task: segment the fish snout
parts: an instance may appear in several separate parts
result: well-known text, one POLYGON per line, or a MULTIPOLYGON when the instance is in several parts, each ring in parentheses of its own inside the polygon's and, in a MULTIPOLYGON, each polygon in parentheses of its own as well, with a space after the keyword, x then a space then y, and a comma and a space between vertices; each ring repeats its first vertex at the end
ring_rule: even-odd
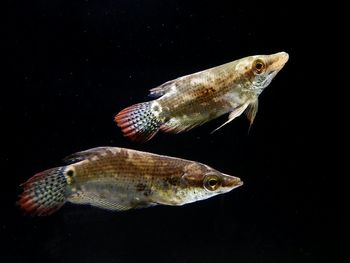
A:
POLYGON ((286 52, 280 52, 278 53, 279 57, 280 62, 281 61, 280 63, 284 65, 289 59, 289 54, 286 52))
POLYGON ((278 73, 276 72, 280 71, 287 62, 289 59, 289 54, 285 52, 280 52, 275 54, 274 54, 270 56, 270 62, 271 60, 270 67, 270 71, 274 72, 278 73))
POLYGON ((223 181, 222 182, 222 186, 226 188, 234 189, 235 188, 243 185, 243 181, 238 177, 236 177, 228 175, 224 175, 223 181))

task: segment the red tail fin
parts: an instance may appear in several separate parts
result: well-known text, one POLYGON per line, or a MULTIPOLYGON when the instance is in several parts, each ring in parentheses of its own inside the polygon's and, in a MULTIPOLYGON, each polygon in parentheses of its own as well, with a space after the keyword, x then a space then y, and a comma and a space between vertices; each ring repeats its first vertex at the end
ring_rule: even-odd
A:
POLYGON ((17 204, 26 214, 42 216, 45 215, 49 215, 56 211, 65 203, 66 199, 67 183, 66 179, 64 175, 64 167, 58 167, 60 168, 55 168, 44 171, 35 175, 22 185, 23 191, 17 204))
POLYGON ((120 128, 121 128, 124 135, 126 137, 133 141, 144 142, 150 140, 158 131, 161 123, 158 119, 153 113, 151 109, 151 102, 147 102, 134 105, 127 108, 118 113, 115 117, 115 121, 120 128))

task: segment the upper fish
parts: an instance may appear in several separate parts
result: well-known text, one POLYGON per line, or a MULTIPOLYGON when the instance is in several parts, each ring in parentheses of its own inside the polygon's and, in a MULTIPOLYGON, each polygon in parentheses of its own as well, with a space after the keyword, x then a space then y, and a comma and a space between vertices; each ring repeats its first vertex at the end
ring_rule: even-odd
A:
POLYGON ((202 163, 183 159, 122 148, 114 147, 98 147, 74 154, 66 158, 67 165, 46 170, 35 175, 23 184, 23 192, 20 196, 18 203, 19 207, 29 215, 49 215, 56 211, 68 201, 77 204, 89 204, 96 207, 117 211, 153 206, 159 204, 177 206, 209 198, 216 195, 228 192, 243 184, 240 178, 224 174, 202 163))
POLYGON ((279 52, 279 53, 268 55, 256 55, 247 57, 228 63, 169 81, 157 87, 150 90, 150 96, 157 99, 147 102, 135 104, 121 111, 114 117, 117 124, 122 130, 124 136, 134 141, 144 142, 149 140, 159 131, 177 133, 187 131, 208 121, 216 118, 224 114, 229 113, 228 121, 215 130, 220 128, 245 112, 252 125, 258 109, 258 97, 282 68, 288 60, 289 56, 286 52, 279 52))

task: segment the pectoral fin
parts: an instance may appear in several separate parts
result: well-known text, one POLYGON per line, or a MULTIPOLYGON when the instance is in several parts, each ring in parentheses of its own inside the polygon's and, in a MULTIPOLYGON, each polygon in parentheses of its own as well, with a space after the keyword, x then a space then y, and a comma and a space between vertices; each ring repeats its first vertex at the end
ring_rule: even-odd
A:
POLYGON ((211 132, 211 134, 215 132, 224 126, 229 123, 237 117, 241 115, 249 105, 249 104, 245 103, 247 104, 244 104, 238 107, 232 111, 229 115, 229 117, 227 121, 217 128, 211 132))
POLYGON ((247 108, 246 112, 245 112, 247 117, 250 122, 250 127, 253 123, 258 110, 258 100, 253 101, 255 102, 250 103, 248 107, 247 108))

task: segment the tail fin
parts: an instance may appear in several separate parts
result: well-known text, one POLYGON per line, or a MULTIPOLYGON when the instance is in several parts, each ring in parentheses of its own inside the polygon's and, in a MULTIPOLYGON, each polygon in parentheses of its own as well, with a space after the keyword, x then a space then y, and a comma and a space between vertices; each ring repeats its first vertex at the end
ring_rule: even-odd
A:
POLYGON ((66 178, 64 174, 64 167, 59 167, 44 171, 35 175, 22 185, 23 191, 17 204, 26 214, 32 215, 36 215, 40 216, 49 215, 56 211, 64 204, 66 200, 67 182, 66 178))
POLYGON ((129 138, 131 141, 145 142, 151 139, 158 131, 160 127, 161 123, 152 111, 151 108, 151 102, 146 102, 144 103, 139 103, 124 109, 115 116, 115 121, 122 130, 124 136, 129 138))

